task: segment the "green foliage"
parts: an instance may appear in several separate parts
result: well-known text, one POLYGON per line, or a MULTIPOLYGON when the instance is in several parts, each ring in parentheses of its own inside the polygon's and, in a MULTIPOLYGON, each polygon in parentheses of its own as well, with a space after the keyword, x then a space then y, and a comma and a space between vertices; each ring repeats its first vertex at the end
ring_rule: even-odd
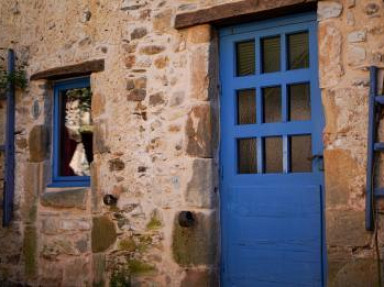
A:
POLYGON ((92 94, 89 88, 82 88, 80 89, 72 89, 68 90, 66 94, 67 94, 69 100, 73 101, 75 100, 79 100, 80 104, 80 109, 83 111, 89 111, 91 108, 91 96, 92 94))
POLYGON ((110 282, 110 287, 131 287, 131 276, 129 271, 126 267, 122 267, 113 271, 110 282))
POLYGON ((16 68, 14 72, 12 73, 7 73, 5 69, 1 68, 0 69, 0 92, 5 92, 7 89, 9 84, 13 84, 16 88, 23 90, 27 87, 27 80, 25 70, 22 68, 16 68))

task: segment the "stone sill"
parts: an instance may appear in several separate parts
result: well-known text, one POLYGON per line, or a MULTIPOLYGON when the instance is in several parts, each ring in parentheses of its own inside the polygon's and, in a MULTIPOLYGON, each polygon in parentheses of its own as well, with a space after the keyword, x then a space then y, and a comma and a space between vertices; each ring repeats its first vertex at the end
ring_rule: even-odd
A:
POLYGON ((64 187, 58 188, 50 187, 45 189, 45 192, 41 195, 40 200, 41 205, 46 207, 57 208, 69 208, 67 209, 74 208, 84 210, 86 210, 87 196, 89 188, 78 188, 64 187))

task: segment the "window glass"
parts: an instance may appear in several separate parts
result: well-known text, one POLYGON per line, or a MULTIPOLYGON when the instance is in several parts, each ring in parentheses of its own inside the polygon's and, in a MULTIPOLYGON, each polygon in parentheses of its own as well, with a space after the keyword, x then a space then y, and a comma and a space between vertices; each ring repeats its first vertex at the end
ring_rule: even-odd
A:
POLYGON ((256 149, 256 139, 254 138, 247 138, 245 139, 238 139, 238 170, 240 174, 250 174, 257 173, 256 149))
POLYGON ((252 39, 252 41, 241 42, 236 44, 236 54, 237 64, 236 62, 237 68, 237 76, 244 76, 251 75, 255 74, 255 43, 252 39))
POLYGON ((281 122, 281 112, 282 108, 281 93, 281 88, 282 87, 278 86, 277 87, 273 87, 265 88, 262 89, 263 93, 263 115, 264 121, 262 122, 266 123, 281 122))
POLYGON ((276 36, 278 37, 273 37, 265 38, 261 40, 262 53, 263 69, 263 73, 267 73, 280 71, 280 36, 276 36))
POLYGON ((255 89, 248 89, 246 90, 240 90, 237 92, 238 112, 238 124, 242 125, 245 124, 252 124, 256 123, 256 98, 255 89))
POLYGON ((288 35, 288 69, 293 70, 291 69, 309 68, 309 45, 308 32, 299 33, 288 35))
POLYGON ((91 92, 89 87, 86 88, 72 89, 64 90, 60 92, 59 99, 60 118, 59 119, 59 135, 60 139, 59 144, 59 176, 90 176, 90 164, 93 160, 92 140, 93 136, 93 129, 91 115, 91 92))

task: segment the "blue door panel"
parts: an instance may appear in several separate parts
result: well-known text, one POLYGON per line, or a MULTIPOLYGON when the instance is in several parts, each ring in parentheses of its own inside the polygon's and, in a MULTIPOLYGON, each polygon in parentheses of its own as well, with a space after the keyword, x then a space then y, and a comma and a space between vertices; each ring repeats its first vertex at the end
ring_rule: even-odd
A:
POLYGON ((317 71, 317 36, 316 15, 311 13, 254 23, 225 28, 220 31, 220 75, 222 87, 221 96, 221 142, 220 147, 221 175, 221 217, 222 249, 221 264, 222 270, 221 285, 225 287, 249 287, 310 286, 317 287, 324 286, 325 266, 323 207, 324 201, 323 174, 321 162, 317 157, 312 157, 311 171, 292 173, 289 163, 291 151, 289 147, 289 137, 297 135, 311 136, 311 154, 317 156, 322 154, 323 147, 321 133, 324 125, 317 71), (309 40, 309 68, 287 71, 286 35, 303 31, 308 32, 309 40), (288 85, 296 83, 308 83, 310 87, 310 103, 311 119, 304 121, 288 121, 288 85), (273 73, 261 74, 260 38, 280 35, 281 43, 281 71, 273 73), (271 86, 281 86, 282 121, 273 123, 262 123, 262 89, 271 86), (255 75, 240 77, 236 76, 236 42, 255 40, 255 75), (283 171, 266 175, 263 139, 270 136, 281 137, 283 144, 283 171), (256 124, 237 124, 237 90, 253 88, 256 92, 256 124), (238 139, 255 138, 257 149, 253 151, 257 156, 257 172, 250 174, 240 174, 238 170, 238 139))

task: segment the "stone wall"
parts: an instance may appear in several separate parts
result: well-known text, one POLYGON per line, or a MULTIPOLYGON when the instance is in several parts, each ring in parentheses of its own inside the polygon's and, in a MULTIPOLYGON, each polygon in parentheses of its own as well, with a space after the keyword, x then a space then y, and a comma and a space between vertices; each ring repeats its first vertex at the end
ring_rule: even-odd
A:
MULTIPOLYGON (((175 14, 233 1, 223 0, 191 0, 55 1, 51 0, 31 1, 0 0, 0 48, 14 48, 19 61, 27 63, 28 76, 43 70, 99 59, 105 59, 105 71, 91 74, 92 110, 95 127, 94 151, 95 159, 92 168, 92 186, 88 189, 59 189, 45 188, 51 179, 52 82, 43 80, 29 82, 28 90, 16 92, 16 127, 16 179, 15 218, 10 228, 0 228, 0 283, 5 286, 18 282, 38 286, 217 286, 219 247, 217 156, 218 138, 218 113, 217 66, 218 52, 216 31, 206 24, 182 30, 173 29, 175 14), (119 198, 115 205, 106 205, 103 200, 106 194, 119 198)), ((319 70, 326 124, 324 133, 326 182, 326 228, 330 286, 375 286, 376 272, 374 237, 364 229, 364 220, 368 77, 367 65, 375 64, 383 67, 384 39, 383 3, 379 1, 357 0, 319 1, 319 70)), ((379 231, 380 247, 384 239, 379 231)))
MULTIPOLYGON (((319 64, 320 84, 326 120, 326 126, 324 131, 326 190, 326 233, 327 239, 329 286, 378 286, 378 267, 375 237, 372 233, 365 231, 365 192, 367 147, 369 75, 368 67, 373 64, 384 69, 384 39, 380 36, 384 28, 384 10, 382 1, 371 1, 350 0, 346 1, 321 1, 318 5, 319 33, 319 64)), ((378 224, 379 241, 378 245, 380 257, 382 253, 382 225, 378 224)), ((376 164, 380 169, 380 159, 376 164)))

